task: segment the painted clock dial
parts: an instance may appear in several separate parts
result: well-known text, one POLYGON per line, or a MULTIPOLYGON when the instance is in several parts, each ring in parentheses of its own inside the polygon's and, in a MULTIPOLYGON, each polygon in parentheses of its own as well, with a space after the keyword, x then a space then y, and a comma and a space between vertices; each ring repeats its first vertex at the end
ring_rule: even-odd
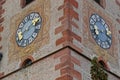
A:
POLYGON ((108 26, 103 18, 97 14, 92 14, 90 18, 90 30, 93 37, 97 44, 101 47, 105 49, 111 48, 110 47, 112 43, 112 37, 111 32, 108 26))
POLYGON ((28 14, 21 22, 18 27, 17 31, 16 32, 16 41, 18 45, 18 46, 23 47, 27 46, 28 45, 33 42, 35 38, 36 38, 41 27, 42 21, 42 19, 40 15, 38 14, 40 13, 35 12, 31 12, 33 13, 28 14))

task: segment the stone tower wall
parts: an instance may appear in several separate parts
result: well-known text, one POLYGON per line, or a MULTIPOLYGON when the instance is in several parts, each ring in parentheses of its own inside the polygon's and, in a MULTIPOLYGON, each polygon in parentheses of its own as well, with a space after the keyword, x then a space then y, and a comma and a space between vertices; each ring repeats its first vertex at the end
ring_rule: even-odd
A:
POLYGON ((119 0, 112 0, 114 1, 106 0, 100 0, 102 1, 99 6, 99 4, 92 0, 35 0, 29 4, 25 6, 23 6, 25 1, 21 0, 1 0, 0 5, 0 34, 1 38, 0 45, 2 46, 0 49, 3 55, 3 57, 0 63, 0 79, 5 80, 14 80, 12 79, 19 80, 21 79, 26 80, 34 80, 32 79, 39 80, 91 80, 90 75, 90 69, 91 65, 90 61, 93 57, 94 56, 98 57, 98 59, 103 61, 106 64, 107 68, 106 70, 108 74, 108 79, 111 80, 119 80, 120 78, 120 53, 119 55, 120 49, 120 29, 119 24, 120 26, 119 17, 119 0), (25 47, 19 47, 16 43, 15 39, 16 33, 17 28, 18 30, 18 26, 25 16, 31 13, 32 12, 39 12, 43 20, 41 29, 36 39, 29 45, 25 47), (103 17, 106 22, 109 26, 110 29, 112 33, 112 46, 108 49, 106 50, 99 47, 91 35, 89 25, 89 20, 90 16, 95 13, 96 13, 103 17), (25 63, 23 62, 27 59, 31 59, 32 62, 33 63, 25 68, 22 65, 25 63), (2 20, 3 16, 5 18, 2 20), (114 6, 110 6, 113 5, 114 3, 114 6))

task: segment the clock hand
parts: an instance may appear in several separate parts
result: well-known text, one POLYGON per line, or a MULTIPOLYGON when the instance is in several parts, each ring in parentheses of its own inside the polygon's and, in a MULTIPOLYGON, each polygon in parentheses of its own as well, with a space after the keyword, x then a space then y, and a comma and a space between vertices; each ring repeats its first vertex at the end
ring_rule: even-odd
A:
POLYGON ((29 30, 31 26, 32 27, 34 24, 34 27, 39 20, 39 18, 34 18, 36 19, 32 20, 32 24, 28 27, 26 28, 24 32, 29 30))
POLYGON ((34 27, 39 20, 39 18, 34 18, 36 19, 32 20, 32 25, 33 23, 34 27))
POLYGON ((34 25, 34 27, 39 20, 39 18, 34 18, 36 19, 32 20, 32 24, 26 28, 25 27, 25 31, 21 32, 22 31, 18 32, 18 39, 21 40, 22 40, 23 36, 22 34, 30 29, 30 27, 34 25))
POLYGON ((19 32, 18 33, 18 39, 21 40, 22 40, 23 36, 21 31, 19 32))
POLYGON ((98 36, 99 33, 98 28, 95 24, 94 26, 95 32, 98 36))
POLYGON ((107 29, 106 28, 107 34, 107 35, 111 35, 111 31, 107 29))

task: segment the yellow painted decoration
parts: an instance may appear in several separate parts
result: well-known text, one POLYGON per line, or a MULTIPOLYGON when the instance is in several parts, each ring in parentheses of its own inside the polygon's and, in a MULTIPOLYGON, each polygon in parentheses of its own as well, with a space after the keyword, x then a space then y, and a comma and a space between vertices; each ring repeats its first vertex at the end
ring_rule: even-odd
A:
POLYGON ((95 32, 98 36, 99 33, 98 28, 95 24, 94 26, 95 32))
POLYGON ((19 32, 18 35, 18 39, 21 40, 22 40, 23 37, 22 32, 19 32))
POLYGON ((108 30, 107 33, 107 35, 111 35, 111 31, 108 30))
POLYGON ((39 18, 34 18, 36 19, 32 20, 32 24, 35 25, 39 20, 39 18))

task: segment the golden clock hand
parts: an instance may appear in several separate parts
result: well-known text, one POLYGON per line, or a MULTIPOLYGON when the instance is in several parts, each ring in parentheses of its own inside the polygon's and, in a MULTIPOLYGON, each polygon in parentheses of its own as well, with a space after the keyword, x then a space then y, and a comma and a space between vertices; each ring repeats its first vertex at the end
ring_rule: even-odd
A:
POLYGON ((98 28, 95 24, 94 26, 95 32, 98 36, 99 33, 98 28))
POLYGON ((112 34, 111 33, 111 31, 110 31, 107 29, 106 28, 107 34, 108 35, 112 34))
MULTIPOLYGON (((28 31, 29 31, 30 28, 36 25, 36 24, 39 20, 39 18, 34 18, 36 19, 32 20, 32 24, 26 27, 23 32, 24 33, 28 31)), ((21 36, 20 34, 19 36, 21 36)))
POLYGON ((112 32, 108 30, 107 33, 107 35, 110 35, 111 33, 112 32))
POLYGON ((18 34, 18 39, 21 40, 22 40, 23 36, 21 30, 18 34))
POLYGON ((95 24, 94 27, 95 29, 99 29, 98 28, 95 24))
POLYGON ((34 18, 36 19, 32 20, 32 24, 35 25, 36 25, 36 24, 39 20, 39 18, 34 18))

